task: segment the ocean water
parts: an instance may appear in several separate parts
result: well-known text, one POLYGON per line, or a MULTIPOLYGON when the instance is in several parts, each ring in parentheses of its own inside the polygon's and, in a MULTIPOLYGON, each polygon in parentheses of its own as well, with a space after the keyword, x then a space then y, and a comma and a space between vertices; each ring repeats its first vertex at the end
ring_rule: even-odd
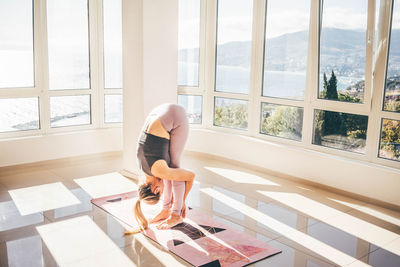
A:
MULTIPOLYGON (((296 99, 300 100, 304 98, 306 76, 305 72, 279 71, 264 71, 262 95, 274 97, 296 99)), ((216 73, 215 87, 216 91, 221 92, 244 94, 248 94, 250 86, 250 70, 242 67, 228 66, 217 66, 216 73)), ((179 62, 179 75, 178 80, 180 85, 197 86, 198 78, 197 74, 199 69, 196 63, 179 62)), ((338 90, 344 90, 349 86, 363 79, 364 78, 338 76, 338 90)), ((320 88, 322 88, 323 81, 321 76, 320 83, 320 88)))

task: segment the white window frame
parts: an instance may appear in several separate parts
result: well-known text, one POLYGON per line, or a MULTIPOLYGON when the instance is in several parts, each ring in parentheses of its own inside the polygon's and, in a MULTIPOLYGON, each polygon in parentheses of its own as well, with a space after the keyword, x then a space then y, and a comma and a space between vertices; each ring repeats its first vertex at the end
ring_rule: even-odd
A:
POLYGON ((47 39, 47 0, 32 0, 33 17, 34 67, 34 86, 27 88, 0 88, 0 98, 17 98, 38 97, 39 101, 39 115, 40 129, 36 130, 26 130, 0 133, 0 139, 26 136, 43 135, 64 132, 99 129, 104 128, 122 127, 122 123, 104 123, 104 94, 122 94, 122 88, 116 89, 104 89, 104 75, 103 71, 104 67, 103 52, 103 1, 92 0, 88 0, 88 22, 90 69, 90 89, 49 90, 48 42, 47 39), (50 128, 50 97, 55 96, 76 96, 78 95, 90 95, 90 100, 91 124, 85 125, 54 127, 50 128))
POLYGON ((399 162, 378 157, 381 129, 381 118, 400 120, 400 113, 382 111, 382 105, 385 83, 385 75, 388 57, 388 46, 393 0, 382 0, 379 18, 375 18, 376 0, 368 0, 368 12, 366 36, 365 89, 363 103, 353 103, 327 100, 318 98, 319 87, 318 83, 319 67, 319 44, 320 0, 310 0, 310 13, 309 36, 306 78, 306 87, 304 100, 296 100, 262 96, 262 85, 264 57, 264 40, 266 12, 265 8, 268 0, 253 0, 253 20, 250 89, 248 95, 242 94, 219 92, 214 91, 215 75, 215 64, 217 12, 218 0, 201 0, 201 6, 200 23, 201 27, 200 50, 199 87, 192 87, 178 86, 178 94, 203 95, 202 118, 202 125, 191 124, 192 129, 200 127, 217 131, 254 137, 268 141, 276 142, 305 149, 342 157, 396 168, 400 168, 399 162), (361 154, 312 144, 314 112, 318 109, 368 116, 368 124, 365 154, 361 154), (261 102, 299 107, 303 107, 303 124, 301 141, 292 140, 260 133, 261 102), (248 101, 248 129, 244 130, 222 127, 214 125, 214 97, 224 97, 248 101), (375 23, 376 19, 380 19, 378 34, 375 38, 375 23), (374 37, 382 47, 374 53, 374 37))

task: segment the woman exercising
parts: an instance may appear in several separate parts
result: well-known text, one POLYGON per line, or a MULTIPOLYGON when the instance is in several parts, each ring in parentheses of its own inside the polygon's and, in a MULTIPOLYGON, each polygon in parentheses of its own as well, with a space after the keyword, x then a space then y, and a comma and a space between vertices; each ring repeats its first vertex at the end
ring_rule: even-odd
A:
POLYGON ((155 204, 159 201, 161 193, 163 195, 163 207, 160 213, 150 221, 150 223, 161 222, 157 227, 159 229, 168 229, 182 222, 186 214, 185 200, 192 187, 195 176, 193 172, 180 168, 180 160, 188 135, 189 128, 185 110, 182 106, 171 104, 164 104, 152 110, 146 119, 138 144, 137 152, 138 162, 141 169, 145 174, 145 183, 139 186, 139 197, 134 208, 135 216, 142 230, 148 228, 148 222, 142 212, 140 203, 143 201, 148 204, 155 204))

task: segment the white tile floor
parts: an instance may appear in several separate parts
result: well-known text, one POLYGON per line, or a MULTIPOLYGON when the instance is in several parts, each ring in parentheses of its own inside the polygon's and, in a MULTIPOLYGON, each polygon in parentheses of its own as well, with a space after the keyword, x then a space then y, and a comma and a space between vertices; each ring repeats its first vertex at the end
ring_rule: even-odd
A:
MULTIPOLYGON (((182 165, 196 172, 196 181, 187 200, 187 205, 196 209, 282 250, 282 253, 254 264, 255 266, 400 266, 400 212, 387 209, 309 186, 292 182, 235 165, 186 155, 182 165)), ((42 165, 11 169, 0 169, 0 266, 189 266, 185 262, 142 235, 124 236, 125 225, 91 204, 91 198, 136 190, 136 184, 118 174, 122 167, 122 159, 116 156, 107 158, 42 165)))

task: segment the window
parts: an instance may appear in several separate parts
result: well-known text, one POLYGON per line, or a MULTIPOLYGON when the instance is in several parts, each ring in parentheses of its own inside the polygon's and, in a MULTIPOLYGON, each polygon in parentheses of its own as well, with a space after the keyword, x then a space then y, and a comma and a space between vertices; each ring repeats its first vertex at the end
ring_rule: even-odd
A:
POLYGON ((49 89, 53 90, 70 89, 86 89, 90 88, 89 61, 89 38, 88 15, 88 4, 87 0, 75 0, 71 1, 55 0, 47 0, 47 21, 48 43, 49 73, 49 89))
POLYGON ((90 114, 90 95, 80 95, 78 96, 56 96, 50 98, 50 105, 51 109, 50 111, 51 127, 56 127, 76 125, 83 125, 91 123, 90 114))
POLYGON ((34 87, 34 64, 33 41, 33 23, 32 0, 2 0, 0 3, 0 88, 30 87, 34 87))
POLYGON ((200 0, 188 0, 184 1, 179 1, 179 40, 178 47, 179 51, 178 56, 178 85, 198 87, 199 85, 199 72, 200 50, 199 46, 200 30, 200 0))
POLYGON ((103 0, 103 8, 104 42, 104 88, 122 88, 122 17, 121 0, 103 0))
POLYGON ((303 108, 288 106, 266 103, 262 103, 261 108, 261 121, 260 132, 264 134, 286 138, 299 141, 302 139, 303 110, 303 108))
POLYGON ((368 117, 366 116, 337 112, 321 110, 315 110, 314 121, 313 144, 325 146, 358 153, 365 153, 366 137, 368 117))
POLYGON ((181 1, 186 8, 180 9, 181 21, 186 22, 186 32, 180 30, 180 40, 190 37, 193 41, 192 49, 180 48, 178 67, 180 75, 178 89, 178 102, 187 109, 190 122, 212 130, 241 134, 335 155, 392 166, 398 168, 399 154, 398 126, 400 122, 400 113, 397 106, 400 102, 399 71, 399 14, 400 0, 384 0, 376 2, 364 0, 345 1, 331 0, 275 0, 247 1, 243 0, 181 1), (191 23, 185 20, 182 16, 192 17, 191 23), (198 76, 198 83, 193 82, 198 76))
POLYGON ((44 6, 40 1, 24 0, 0 0, 0 137, 8 137, 50 133, 75 130, 109 127, 109 122, 118 127, 122 121, 122 38, 121 1, 108 0, 100 1, 76 0, 67 1, 57 0, 47 0, 44 6), (34 16, 39 13, 43 16, 34 16))
POLYGON ((104 123, 121 123, 123 119, 122 112, 122 34, 122 0, 103 0, 103 22, 104 36, 103 40, 104 48, 104 96, 104 123))
POLYGON ((35 130, 39 129, 39 102, 37 97, 30 98, 18 98, 0 99, 0 132, 11 132, 16 131, 35 130))
POLYGON ((265 31, 264 56, 263 88, 262 95, 265 96, 303 100, 305 91, 308 47, 308 35, 310 4, 310 0, 291 0, 287 1, 271 0, 267 2, 267 10, 265 31))
POLYGON ((247 111, 248 107, 248 101, 234 99, 215 97, 215 111, 214 124, 217 126, 227 127, 241 129, 248 129, 248 124, 247 122, 248 118, 248 113, 247 111))
POLYGON ((393 11, 393 15, 391 27, 391 31, 389 51, 389 55, 385 88, 384 106, 384 110, 387 111, 400 112, 400 1, 396 0, 398 1, 394 1, 393 11))
POLYGON ((178 104, 182 105, 186 110, 189 123, 201 125, 203 122, 203 98, 202 96, 204 85, 205 84, 200 82, 201 77, 205 74, 201 72, 201 65, 205 62, 201 60, 200 47, 201 29, 200 18, 202 5, 200 0, 186 0, 184 1, 179 1, 179 27, 178 50, 178 104))
POLYGON ((331 100, 351 102, 359 103, 364 101, 365 81, 366 45, 365 38, 367 27, 368 0, 339 1, 333 0, 323 0, 321 3, 321 10, 320 14, 321 18, 320 51, 319 82, 319 98, 331 100))
POLYGON ((252 14, 253 8, 252 1, 234 0, 218 0, 217 29, 216 64, 215 91, 222 92, 248 94, 250 83, 250 67, 252 31, 252 14))
POLYGON ((400 161, 400 120, 396 120, 382 119, 380 147, 379 153, 379 157, 400 161))
POLYGON ((105 123, 118 123, 122 122, 122 95, 120 94, 107 94, 104 96, 105 116, 105 123))
POLYGON ((202 96, 196 95, 178 95, 178 104, 182 105, 186 110, 188 118, 189 123, 194 124, 201 124, 202 122, 202 96))

